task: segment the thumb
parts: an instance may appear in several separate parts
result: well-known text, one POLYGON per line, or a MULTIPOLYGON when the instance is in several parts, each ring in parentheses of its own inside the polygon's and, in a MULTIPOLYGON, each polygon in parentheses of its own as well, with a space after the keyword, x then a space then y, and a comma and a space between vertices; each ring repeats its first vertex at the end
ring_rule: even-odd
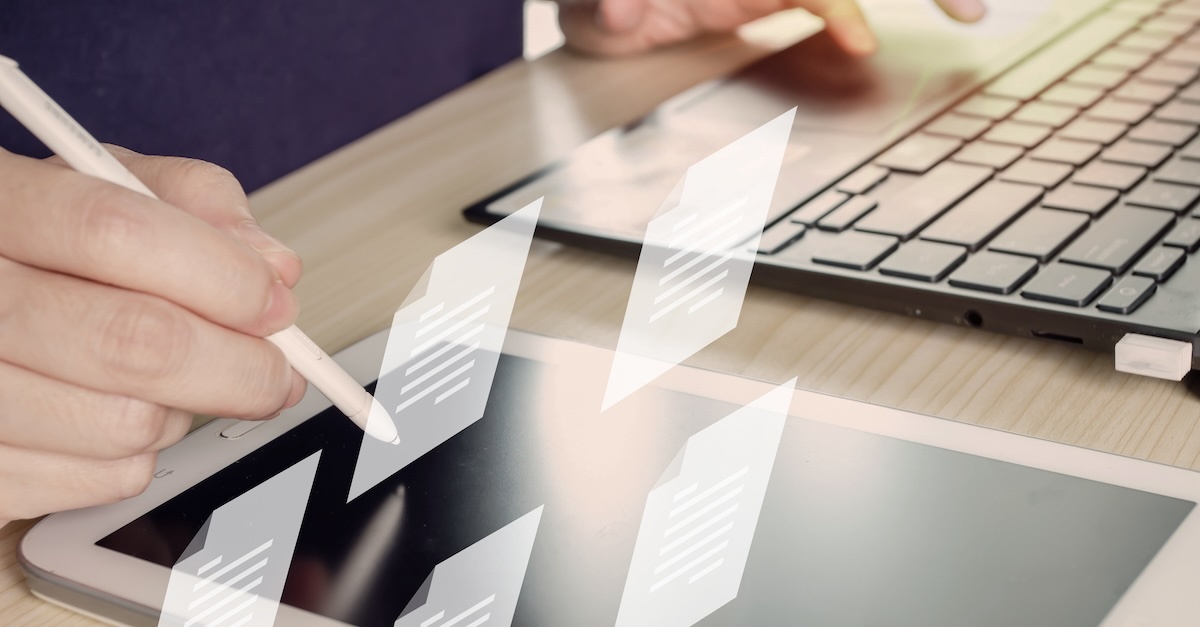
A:
POLYGON ((299 281, 302 271, 302 263, 298 255, 282 243, 265 232, 250 211, 248 200, 240 184, 232 174, 219 166, 206 162, 187 158, 147 156, 116 146, 106 145, 110 152, 164 201, 199 218, 258 252, 274 269, 283 283, 291 289, 299 281))

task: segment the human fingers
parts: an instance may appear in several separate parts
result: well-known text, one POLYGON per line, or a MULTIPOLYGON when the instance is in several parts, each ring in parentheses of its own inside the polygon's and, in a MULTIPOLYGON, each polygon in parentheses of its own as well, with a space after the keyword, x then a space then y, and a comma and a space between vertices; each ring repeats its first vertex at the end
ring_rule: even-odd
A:
POLYGON ((986 7, 983 0, 935 0, 936 4, 948 15, 954 19, 963 22, 976 22, 982 19, 986 14, 986 7))
POLYGON ((560 24, 569 45, 579 50, 603 56, 619 56, 639 53, 664 45, 676 43, 706 33, 725 33, 753 20, 787 9, 801 8, 823 19, 830 34, 842 49, 855 56, 864 56, 876 51, 877 42, 857 4, 852 0, 646 0, 638 21, 631 26, 621 22, 619 17, 627 10, 621 3, 636 0, 603 0, 600 4, 567 3, 560 6, 560 24), (608 26, 610 22, 621 24, 623 30, 608 26))
POLYGON ((55 512, 117 502, 137 495, 144 491, 153 477, 157 457, 154 452, 116 460, 88 459, 25 449, 0 444, 0 521, 27 519, 55 512))
POLYGON ((592 55, 614 57, 641 53, 663 44, 687 38, 694 34, 693 27, 684 22, 665 19, 661 7, 651 5, 651 0, 614 0, 605 0, 601 3, 594 0, 559 0, 559 24, 568 45, 575 50, 592 55))
POLYGON ((291 368, 281 352, 266 340, 220 326, 160 297, 105 285, 0 259, 0 360, 74 385, 202 414, 245 418, 266 416, 278 412, 294 393, 295 379, 291 368))
POLYGON ((597 24, 615 33, 623 33, 631 31, 639 26, 645 18, 649 8, 650 0, 601 0, 595 8, 597 24))
POLYGON ((21 263, 163 297, 217 323, 246 333, 263 336, 287 327, 294 320, 297 310, 296 298, 261 255, 198 218, 165 203, 75 171, 0 151, 0 169, 6 176, 5 194, 0 194, 0 212, 6 224, 0 231, 0 255, 21 263))
POLYGON ((115 460, 161 450, 177 442, 187 434, 192 421, 192 414, 130 397, 103 393, 62 382, 4 362, 0 362, 0 444, 32 450, 87 458, 115 460))
MULTIPOLYGON (((277 239, 266 233, 250 211, 248 199, 241 185, 230 171, 211 163, 188 158, 147 156, 118 146, 105 146, 161 199, 198 217, 221 231, 253 248, 275 269, 284 284, 290 288, 297 284, 302 274, 302 260, 297 254, 277 239)), ((291 392, 283 408, 292 407, 302 399, 308 383, 297 373, 293 371, 291 392)))
POLYGON ((300 257, 280 241, 266 233, 252 214, 246 194, 237 179, 226 169, 208 162, 188 158, 147 156, 118 146, 106 147, 163 201, 194 215, 259 252, 277 272, 287 287, 295 287, 303 271, 300 257))
POLYGON ((789 0, 794 6, 802 8, 824 20, 827 32, 844 51, 855 56, 868 56, 878 49, 878 41, 869 26, 863 13, 855 0, 789 0))

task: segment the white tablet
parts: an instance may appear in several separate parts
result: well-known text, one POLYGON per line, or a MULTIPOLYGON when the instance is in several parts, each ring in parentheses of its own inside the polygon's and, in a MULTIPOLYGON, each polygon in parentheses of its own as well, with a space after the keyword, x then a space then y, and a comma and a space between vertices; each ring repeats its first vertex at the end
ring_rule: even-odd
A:
MULTIPOLYGON (((161 470, 146 493, 122 503, 51 516, 29 531, 19 550, 31 590, 44 598, 111 621, 156 624, 172 568, 188 551, 213 511, 321 451, 276 618, 279 625, 488 625, 487 597, 474 610, 396 622, 451 586, 430 574, 497 532, 537 511, 515 590, 512 624, 525 626, 700 625, 705 626, 798 625, 828 627, 1158 627, 1200 625, 1200 473, 798 390, 775 438, 773 466, 750 521, 744 555, 730 555, 721 575, 698 580, 722 560, 686 573, 691 557, 662 557, 649 593, 631 584, 646 546, 650 497, 698 446, 696 437, 776 386, 680 367, 606 412, 599 411, 612 354, 600 349, 510 331, 485 416, 347 504, 347 493, 363 434, 313 392, 295 409, 236 438, 220 435, 238 422, 222 419, 198 430, 161 456, 161 470), (671 620, 629 619, 630 594, 650 599, 723 580, 729 595, 703 594, 671 620)), ((377 376, 387 334, 379 333, 339 354, 339 360, 365 384, 377 376)), ((717 492, 689 485, 672 496, 679 509, 717 492)), ((724 529, 717 521, 693 534, 696 555, 715 555, 699 541, 724 529)), ((716 517, 720 504, 700 507, 716 517)))

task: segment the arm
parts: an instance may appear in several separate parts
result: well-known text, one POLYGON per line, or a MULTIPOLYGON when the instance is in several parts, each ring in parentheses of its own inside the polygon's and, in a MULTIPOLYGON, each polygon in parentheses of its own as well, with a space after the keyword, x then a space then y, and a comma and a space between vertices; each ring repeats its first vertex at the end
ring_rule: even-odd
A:
MULTIPOLYGON (((708 33, 727 33, 750 21, 784 10, 798 8, 804 9, 823 19, 831 36, 851 55, 868 55, 875 51, 877 42, 855 0, 558 0, 560 5, 560 23, 569 44, 582 51, 600 55, 623 55, 639 53, 708 33)), ((934 0, 953 19, 968 22, 978 21, 986 14, 981 0, 934 0)))

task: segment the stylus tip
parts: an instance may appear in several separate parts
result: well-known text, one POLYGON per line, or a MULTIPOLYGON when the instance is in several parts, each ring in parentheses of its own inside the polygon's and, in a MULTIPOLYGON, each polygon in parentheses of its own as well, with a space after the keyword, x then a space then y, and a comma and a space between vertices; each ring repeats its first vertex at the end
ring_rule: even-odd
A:
POLYGON ((393 445, 398 445, 401 441, 401 437, 397 436, 389 443, 393 445))

